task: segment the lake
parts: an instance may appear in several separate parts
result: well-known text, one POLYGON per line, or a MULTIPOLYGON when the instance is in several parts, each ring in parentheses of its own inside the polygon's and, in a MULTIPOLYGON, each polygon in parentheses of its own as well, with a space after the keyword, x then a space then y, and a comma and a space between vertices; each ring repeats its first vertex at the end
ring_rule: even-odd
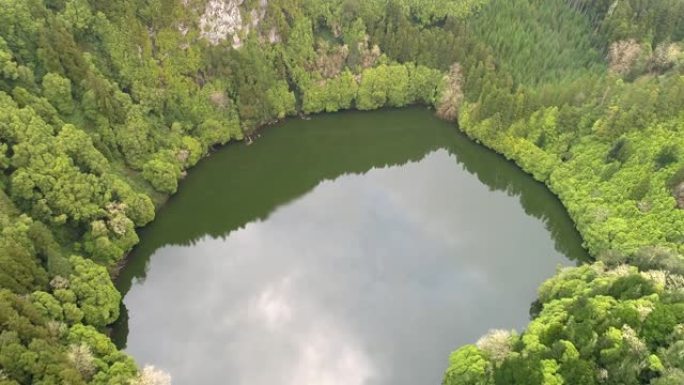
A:
POLYGON ((256 385, 440 385, 450 352, 463 344, 473 343, 490 329, 522 329, 529 321, 529 309, 540 283, 553 275, 557 267, 588 258, 573 223, 555 196, 512 163, 464 137, 453 124, 437 120, 428 109, 372 111, 320 115, 308 120, 291 120, 263 130, 254 144, 233 144, 214 153, 192 170, 152 224, 141 230, 141 243, 133 252, 117 283, 124 296, 121 320, 114 326, 114 340, 142 365, 150 364, 171 373, 175 385, 203 384, 256 385))

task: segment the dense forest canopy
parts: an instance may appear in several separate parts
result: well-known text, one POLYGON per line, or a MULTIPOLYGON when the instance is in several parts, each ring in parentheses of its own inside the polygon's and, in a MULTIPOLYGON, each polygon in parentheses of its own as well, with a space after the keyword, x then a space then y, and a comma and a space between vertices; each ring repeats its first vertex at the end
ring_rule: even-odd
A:
POLYGON ((108 325, 118 318, 120 297, 109 277, 138 240, 135 229, 150 222, 167 196, 174 193, 187 170, 216 147, 251 135, 256 128, 290 116, 355 108, 363 110, 419 104, 433 107, 442 118, 456 120, 467 135, 509 158, 556 193, 567 208, 596 263, 563 270, 541 287, 528 329, 519 333, 497 331, 453 353, 444 384, 673 384, 684 384, 684 63, 684 0, 307 0, 3 0, 0 11, 0 384, 148 384, 165 382, 166 376, 150 368, 140 370, 131 358, 118 351, 106 335, 108 325))

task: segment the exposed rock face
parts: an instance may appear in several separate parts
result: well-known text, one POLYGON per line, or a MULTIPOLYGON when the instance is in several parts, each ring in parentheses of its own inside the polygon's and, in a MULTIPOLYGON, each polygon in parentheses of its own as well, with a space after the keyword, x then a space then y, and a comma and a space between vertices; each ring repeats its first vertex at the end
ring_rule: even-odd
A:
POLYGON ((317 48, 317 55, 315 62, 314 69, 327 79, 333 78, 340 74, 344 68, 344 66, 349 55, 349 49, 347 45, 338 46, 336 45, 331 45, 323 41, 317 48))
POLYGON ((664 42, 658 45, 654 51, 652 57, 652 66, 654 70, 662 72, 669 70, 678 63, 684 62, 684 56, 681 44, 664 42))
POLYGON ((608 57, 610 65, 610 70, 619 74, 624 75, 630 72, 634 67, 642 55, 643 51, 641 45, 633 39, 625 40, 613 42, 609 48, 608 57))
POLYGON ((268 39, 269 43, 273 44, 278 43, 281 41, 281 38, 276 28, 273 28, 269 31, 268 35, 268 39))
MULTIPOLYGON (((258 7, 248 12, 241 8, 245 0, 209 0, 200 19, 200 30, 201 36, 208 40, 211 44, 216 45, 225 40, 231 39, 231 43, 234 48, 239 48, 242 44, 242 37, 246 35, 252 29, 256 29, 265 16, 268 4, 268 0, 260 0, 258 7)), ((267 39, 272 42, 279 41, 279 37, 275 31, 271 31, 267 39)))
POLYGON ((200 19, 200 29, 201 35, 214 45, 216 45, 230 37, 233 39, 233 45, 240 45, 240 39, 238 34, 243 28, 243 21, 240 6, 245 0, 209 0, 200 19))
POLYGON ((215 91, 210 94, 209 98, 210 100, 216 107, 223 108, 227 107, 228 103, 229 103, 229 99, 225 92, 221 91, 215 91))
POLYGON ((444 81, 445 85, 437 109, 437 114, 440 118, 451 121, 456 119, 458 117, 459 109, 464 97, 463 90, 462 91, 463 77, 461 68, 459 63, 454 63, 450 68, 449 74, 445 76, 444 81))
POLYGON ((684 182, 683 182, 676 186, 673 192, 675 198, 677 202, 677 204, 680 209, 684 209, 684 182))

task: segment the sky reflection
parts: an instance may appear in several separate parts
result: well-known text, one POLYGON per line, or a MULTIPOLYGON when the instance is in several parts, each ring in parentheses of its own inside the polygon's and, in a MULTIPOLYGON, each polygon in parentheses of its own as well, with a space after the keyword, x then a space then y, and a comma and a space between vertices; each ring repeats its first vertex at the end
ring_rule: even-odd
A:
POLYGON ((447 150, 436 150, 419 161, 399 166, 374 168, 363 174, 348 174, 319 183, 312 191, 282 206, 262 220, 256 220, 222 237, 203 237, 190 246, 164 246, 152 253, 144 279, 135 279, 124 301, 129 315, 128 351, 142 364, 148 363, 168 370, 174 378, 174 384, 291 385, 394 385, 439 384, 451 349, 473 341, 492 328, 519 328, 527 324, 529 306, 541 281, 552 275, 557 265, 570 263, 558 252, 543 222, 526 214, 517 197, 491 189, 467 171, 447 150))

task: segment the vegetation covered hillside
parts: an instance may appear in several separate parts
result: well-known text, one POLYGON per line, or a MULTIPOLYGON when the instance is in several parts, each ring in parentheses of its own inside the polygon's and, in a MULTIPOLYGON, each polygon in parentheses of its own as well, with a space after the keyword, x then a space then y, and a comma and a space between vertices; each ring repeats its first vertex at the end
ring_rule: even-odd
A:
POLYGON ((684 54, 684 2, 680 0, 169 0, 4 0, 0 12, 0 384, 149 384, 164 378, 152 369, 141 371, 131 359, 116 349, 106 335, 108 325, 118 318, 120 297, 109 277, 138 240, 135 229, 152 221, 157 209, 191 167, 215 147, 250 136, 256 128, 289 116, 354 108, 364 110, 420 104, 434 107, 444 119, 456 119, 468 135, 516 162, 561 197, 597 263, 562 271, 541 287, 529 328, 519 334, 499 331, 453 353, 445 384, 684 384, 684 210, 684 54))

